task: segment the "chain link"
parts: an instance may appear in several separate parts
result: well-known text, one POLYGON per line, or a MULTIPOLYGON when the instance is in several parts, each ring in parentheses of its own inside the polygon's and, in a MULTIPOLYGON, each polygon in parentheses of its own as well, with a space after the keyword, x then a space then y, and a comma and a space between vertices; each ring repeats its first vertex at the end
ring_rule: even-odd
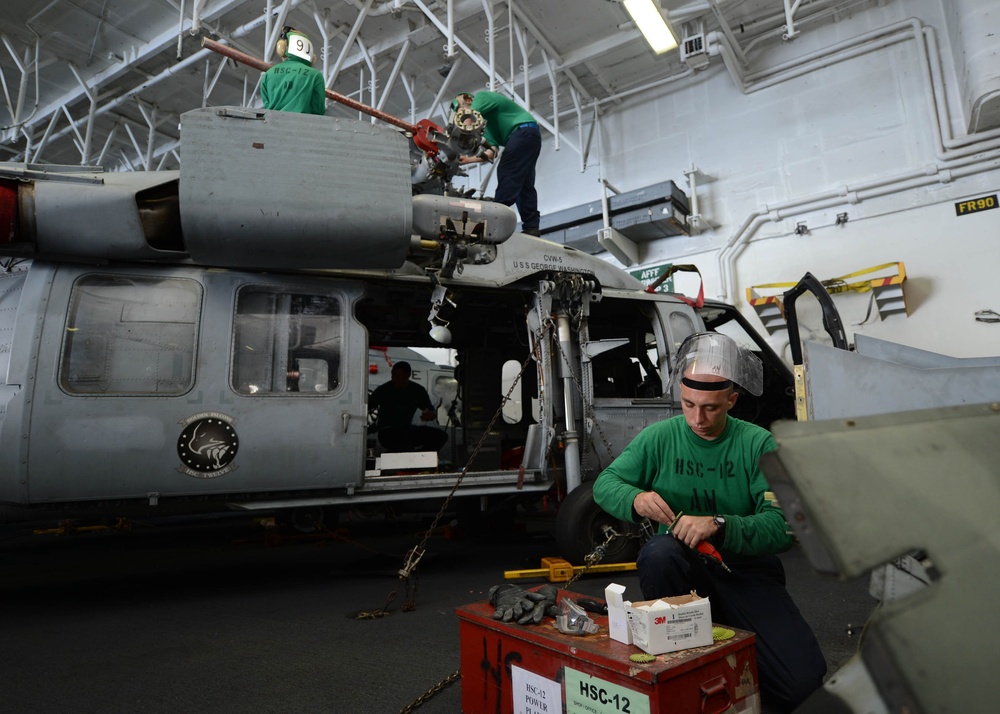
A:
POLYGON ((405 585, 406 591, 402 608, 405 611, 413 611, 416 607, 415 599, 417 589, 414 585, 412 597, 409 590, 411 577, 415 574, 417 565, 425 552, 427 542, 437 527, 453 497, 489 435, 494 425, 501 414, 503 407, 510 399, 524 372, 534 357, 533 353, 529 353, 506 395, 502 399, 500 406, 485 429, 481 438, 474 448, 454 485, 442 504, 431 524, 424 533, 420 542, 406 553, 404 565, 399 571, 399 579, 393 591, 388 594, 386 604, 378 610, 359 613, 355 619, 375 619, 389 614, 388 608, 398 593, 401 585, 405 585))
POLYGON ((421 706, 443 690, 448 686, 458 680, 461 674, 460 670, 457 670, 444 679, 437 683, 426 692, 418 697, 410 704, 405 706, 400 710, 400 714, 408 714, 421 706))

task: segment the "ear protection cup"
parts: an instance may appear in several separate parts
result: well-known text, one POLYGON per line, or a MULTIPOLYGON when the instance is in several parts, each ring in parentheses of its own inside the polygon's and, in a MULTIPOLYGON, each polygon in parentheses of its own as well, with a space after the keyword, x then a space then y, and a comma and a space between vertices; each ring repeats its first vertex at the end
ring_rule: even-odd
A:
POLYGON ((287 54, 288 44, 288 33, 294 29, 286 24, 282 29, 276 44, 276 51, 280 58, 285 58, 287 54))

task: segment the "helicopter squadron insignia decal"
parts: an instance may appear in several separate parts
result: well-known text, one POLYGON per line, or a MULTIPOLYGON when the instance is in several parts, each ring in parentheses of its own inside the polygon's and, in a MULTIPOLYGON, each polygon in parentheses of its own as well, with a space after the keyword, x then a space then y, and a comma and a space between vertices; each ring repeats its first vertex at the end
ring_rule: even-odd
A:
POLYGON ((176 469, 180 472, 196 478, 215 478, 235 470, 238 466, 232 464, 238 451, 239 441, 229 416, 215 412, 205 412, 188 417, 180 422, 183 427, 177 443, 178 456, 184 465, 176 469))

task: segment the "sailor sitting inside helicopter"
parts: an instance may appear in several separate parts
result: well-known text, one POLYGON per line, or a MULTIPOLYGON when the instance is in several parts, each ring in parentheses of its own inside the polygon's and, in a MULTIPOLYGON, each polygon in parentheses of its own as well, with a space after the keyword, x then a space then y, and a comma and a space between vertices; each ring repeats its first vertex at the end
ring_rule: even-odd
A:
POLYGON ((434 427, 411 424, 416 410, 421 410, 421 420, 427 422, 435 420, 436 412, 425 388, 411 381, 412 369, 408 362, 401 361, 394 364, 391 371, 391 380, 375 389, 369 397, 369 413, 377 412, 378 441, 389 452, 439 451, 448 439, 447 432, 434 427))

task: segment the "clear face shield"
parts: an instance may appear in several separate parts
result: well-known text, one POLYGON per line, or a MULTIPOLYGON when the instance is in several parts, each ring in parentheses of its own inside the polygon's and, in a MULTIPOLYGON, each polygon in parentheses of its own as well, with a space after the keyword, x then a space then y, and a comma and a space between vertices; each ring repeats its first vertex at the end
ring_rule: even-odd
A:
POLYGON ((668 389, 671 393, 679 382, 695 389, 710 390, 725 389, 731 381, 755 396, 760 396, 763 391, 763 364, 755 354, 737 344, 732 338, 719 333, 706 332, 689 335, 682 343, 678 351, 677 362, 668 383, 668 389))

